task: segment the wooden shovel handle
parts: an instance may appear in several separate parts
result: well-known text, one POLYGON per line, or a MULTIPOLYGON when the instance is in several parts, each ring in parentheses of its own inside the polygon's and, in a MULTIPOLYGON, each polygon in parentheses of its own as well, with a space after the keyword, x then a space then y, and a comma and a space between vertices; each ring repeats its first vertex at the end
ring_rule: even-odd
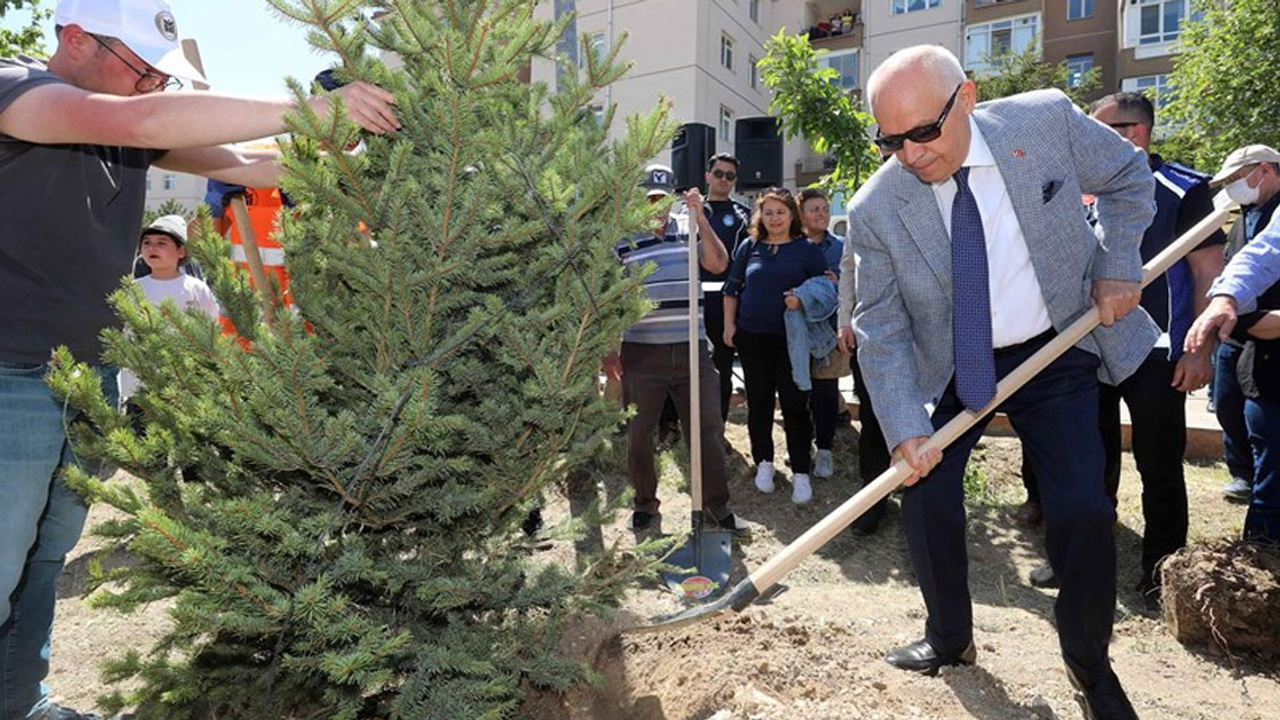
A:
POLYGON ((265 320, 270 328, 276 325, 276 306, 272 287, 269 283, 255 234, 249 216, 245 199, 241 193, 231 196, 230 205, 239 234, 251 277, 261 301, 265 320))
MULTIPOLYGON (((899 460, 894 465, 756 570, 750 574, 748 581, 754 585, 756 597, 765 592, 805 559, 901 484, 911 473, 905 461, 899 460)), ((964 411, 935 432, 922 447, 921 452, 936 448, 941 451, 957 439, 1063 353, 1096 328, 1099 323, 1099 314, 1095 305, 999 382, 995 396, 980 412, 964 411)), ((1144 287, 1192 250, 1223 225, 1229 217, 1228 209, 1220 208, 1200 222, 1145 265, 1142 283, 1144 287)))
POLYGON ((703 508, 702 466, 700 368, 699 297, 700 285, 698 252, 699 220, 690 207, 689 212, 688 300, 689 312, 689 340, 688 355, 690 386, 690 408, 686 420, 689 429, 691 504, 694 515, 699 515, 703 508))

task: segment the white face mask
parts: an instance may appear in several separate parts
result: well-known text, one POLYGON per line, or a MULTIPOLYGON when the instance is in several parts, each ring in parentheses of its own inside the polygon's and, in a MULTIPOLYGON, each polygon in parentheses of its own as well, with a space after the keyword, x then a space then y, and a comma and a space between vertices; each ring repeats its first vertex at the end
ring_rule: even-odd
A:
POLYGON ((1228 197, 1231 201, 1243 206, 1256 204, 1260 194, 1260 187, 1250 187, 1248 184, 1248 178, 1253 174, 1252 172, 1247 175, 1227 185, 1224 189, 1228 197))

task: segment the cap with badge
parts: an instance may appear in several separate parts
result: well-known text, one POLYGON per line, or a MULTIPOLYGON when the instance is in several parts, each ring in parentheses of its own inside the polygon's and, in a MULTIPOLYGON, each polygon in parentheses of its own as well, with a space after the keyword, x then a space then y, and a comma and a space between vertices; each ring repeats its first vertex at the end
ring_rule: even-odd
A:
POLYGON ((1254 144, 1238 148, 1228 155, 1221 169, 1211 180, 1211 185, 1217 186, 1222 184, 1232 175, 1244 167, 1261 163, 1280 163, 1280 152, 1268 146, 1260 144, 1254 144))
POLYGON ((183 52, 174 16, 169 3, 162 0, 61 0, 56 9, 54 21, 56 26, 76 25, 90 34, 118 39, 147 64, 165 74, 185 79, 205 82, 205 77, 187 59, 183 52))
POLYGON ((639 185, 647 190, 646 196, 651 197, 672 195, 675 191, 674 182, 674 171, 669 167, 662 164, 654 163, 645 167, 645 179, 639 185))

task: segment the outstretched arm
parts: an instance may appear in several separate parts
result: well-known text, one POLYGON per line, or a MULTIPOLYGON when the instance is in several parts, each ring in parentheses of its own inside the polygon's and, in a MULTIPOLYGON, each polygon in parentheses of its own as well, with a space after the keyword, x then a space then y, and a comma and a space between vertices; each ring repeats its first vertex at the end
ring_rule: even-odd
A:
MULTIPOLYGON (((79 143, 169 150, 207 147, 267 137, 285 131, 284 116, 295 106, 290 99, 256 99, 204 92, 157 93, 127 97, 88 92, 67 84, 53 83, 33 87, 0 112, 0 133, 32 143, 46 144, 79 143)), ((335 96, 342 99, 352 119, 371 132, 384 133, 400 127, 393 109, 394 96, 376 86, 355 82, 331 94, 316 96, 307 102, 319 113, 327 112, 335 96)))

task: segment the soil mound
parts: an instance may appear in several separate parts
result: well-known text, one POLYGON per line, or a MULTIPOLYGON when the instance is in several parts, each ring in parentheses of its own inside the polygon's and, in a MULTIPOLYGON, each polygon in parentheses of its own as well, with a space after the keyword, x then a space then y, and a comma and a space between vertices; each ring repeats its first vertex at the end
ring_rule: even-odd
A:
POLYGON ((1249 652, 1272 656, 1280 655, 1280 549, 1241 541, 1233 541, 1215 545, 1187 548, 1166 560, 1163 569, 1164 618, 1175 637, 1184 644, 1208 647, 1210 651, 1232 653, 1249 652))

